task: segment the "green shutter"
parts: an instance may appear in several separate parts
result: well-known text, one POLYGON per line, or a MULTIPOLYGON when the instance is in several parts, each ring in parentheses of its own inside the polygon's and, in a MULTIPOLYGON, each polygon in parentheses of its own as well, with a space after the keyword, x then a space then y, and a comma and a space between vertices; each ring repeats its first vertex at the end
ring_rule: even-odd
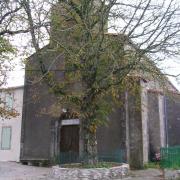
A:
POLYGON ((6 94, 6 107, 9 109, 7 110, 12 110, 13 108, 13 94, 6 94))
POLYGON ((2 127, 1 140, 1 149, 4 150, 9 150, 11 147, 11 127, 2 127))

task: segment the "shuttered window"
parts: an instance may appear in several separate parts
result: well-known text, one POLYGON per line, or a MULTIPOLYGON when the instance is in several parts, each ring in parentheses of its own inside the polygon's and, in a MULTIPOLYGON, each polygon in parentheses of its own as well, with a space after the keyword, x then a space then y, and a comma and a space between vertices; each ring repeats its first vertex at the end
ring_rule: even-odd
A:
POLYGON ((1 149, 4 150, 10 150, 11 148, 11 135, 12 131, 11 127, 2 127, 1 138, 1 149))
POLYGON ((12 93, 10 94, 6 94, 5 100, 6 106, 9 111, 13 109, 13 94, 12 93))

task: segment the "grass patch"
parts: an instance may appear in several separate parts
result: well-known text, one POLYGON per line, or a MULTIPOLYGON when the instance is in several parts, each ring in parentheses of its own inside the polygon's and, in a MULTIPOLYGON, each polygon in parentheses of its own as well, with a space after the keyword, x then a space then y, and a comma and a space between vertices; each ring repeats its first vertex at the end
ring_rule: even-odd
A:
POLYGON ((150 162, 144 165, 144 169, 150 169, 148 168, 156 169, 160 169, 161 167, 160 166, 160 162, 150 162))
MULTIPOLYGON (((180 166, 179 165, 175 165, 171 167, 162 167, 165 169, 178 170, 180 170, 180 166)), ((180 180, 180 179, 179 178, 179 180, 180 180)))
POLYGON ((76 163, 72 164, 65 164, 60 166, 60 167, 67 168, 83 168, 81 169, 86 168, 86 169, 95 168, 110 168, 122 165, 121 163, 107 162, 99 162, 93 165, 89 164, 76 163))

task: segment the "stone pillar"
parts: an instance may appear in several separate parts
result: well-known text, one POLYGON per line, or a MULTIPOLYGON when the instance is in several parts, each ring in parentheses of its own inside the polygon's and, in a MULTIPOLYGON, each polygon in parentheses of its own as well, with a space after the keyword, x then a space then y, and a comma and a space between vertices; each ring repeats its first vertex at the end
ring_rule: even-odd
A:
POLYGON ((128 92, 125 92, 125 112, 126 116, 125 114, 126 124, 126 152, 127 162, 130 162, 130 145, 129 142, 130 144, 129 137, 129 114, 128 105, 129 107, 128 98, 128 92))
POLYGON ((141 84, 140 80, 136 80, 135 82, 131 82, 135 84, 135 89, 139 86, 138 90, 134 90, 136 91, 132 93, 130 91, 128 94, 128 107, 129 131, 129 163, 132 169, 133 168, 139 169, 143 168, 144 161, 144 157, 143 155, 144 153, 143 146, 144 148, 143 143, 144 139, 143 138, 143 130, 141 108, 141 92, 140 88, 141 84))
POLYGON ((55 159, 55 158, 59 157, 60 149, 60 122, 59 120, 55 120, 51 122, 51 140, 50 149, 50 153, 51 161, 54 161, 55 159))
POLYGON ((164 96, 161 94, 160 93, 158 97, 159 107, 159 116, 160 130, 160 141, 161 147, 165 147, 166 138, 165 137, 165 124, 164 115, 165 117, 164 110, 164 96))
POLYGON ((148 162, 148 157, 149 151, 148 153, 149 148, 149 144, 148 127, 148 99, 147 92, 146 81, 145 83, 142 79, 141 82, 141 108, 142 124, 142 132, 143 154, 143 164, 149 163, 148 162))
POLYGON ((84 139, 83 134, 84 136, 82 124, 82 120, 80 120, 79 124, 80 122, 80 126, 78 127, 80 127, 79 134, 79 155, 81 159, 84 155, 84 139))

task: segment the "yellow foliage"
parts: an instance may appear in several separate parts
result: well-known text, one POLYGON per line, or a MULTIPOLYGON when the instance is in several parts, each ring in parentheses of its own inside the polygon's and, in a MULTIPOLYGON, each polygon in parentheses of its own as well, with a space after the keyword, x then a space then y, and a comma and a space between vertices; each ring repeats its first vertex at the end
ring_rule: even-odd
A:
POLYGON ((89 127, 89 131, 93 134, 95 134, 97 129, 97 125, 95 124, 91 124, 89 127))

